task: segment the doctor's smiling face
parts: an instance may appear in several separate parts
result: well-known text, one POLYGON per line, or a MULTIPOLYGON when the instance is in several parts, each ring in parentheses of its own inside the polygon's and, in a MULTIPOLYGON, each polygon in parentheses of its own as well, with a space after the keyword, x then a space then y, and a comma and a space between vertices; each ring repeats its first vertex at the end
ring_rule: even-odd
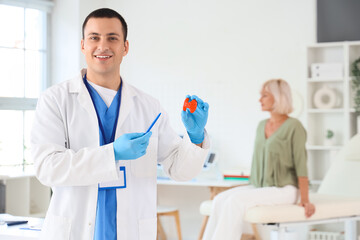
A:
POLYGON ((120 65, 124 56, 128 53, 129 47, 129 43, 125 38, 120 20, 116 18, 90 18, 84 27, 83 34, 83 38, 81 41, 81 50, 85 56, 88 68, 88 76, 106 76, 104 75, 112 76, 120 74, 120 65))

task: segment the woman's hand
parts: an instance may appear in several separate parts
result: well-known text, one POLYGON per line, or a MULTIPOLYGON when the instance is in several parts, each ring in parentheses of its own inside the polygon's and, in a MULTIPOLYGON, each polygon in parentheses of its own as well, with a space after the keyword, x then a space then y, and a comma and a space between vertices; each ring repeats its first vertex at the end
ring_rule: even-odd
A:
POLYGON ((299 206, 301 206, 305 208, 305 214, 307 218, 311 217, 315 212, 315 205, 309 202, 301 203, 303 202, 299 203, 299 206))
POLYGON ((301 199, 299 205, 305 208, 305 214, 307 218, 311 217, 315 212, 315 205, 309 202, 309 189, 308 178, 306 177, 298 177, 299 187, 301 199))

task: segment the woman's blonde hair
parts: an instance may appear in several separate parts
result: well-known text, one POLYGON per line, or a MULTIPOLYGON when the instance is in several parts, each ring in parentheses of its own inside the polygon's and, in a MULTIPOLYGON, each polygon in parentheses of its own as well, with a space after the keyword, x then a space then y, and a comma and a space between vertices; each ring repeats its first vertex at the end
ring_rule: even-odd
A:
POLYGON ((291 89, 289 85, 285 80, 281 79, 272 79, 267 81, 263 84, 262 89, 269 92, 273 95, 274 99, 273 111, 280 114, 288 114, 292 112, 293 111, 291 89))

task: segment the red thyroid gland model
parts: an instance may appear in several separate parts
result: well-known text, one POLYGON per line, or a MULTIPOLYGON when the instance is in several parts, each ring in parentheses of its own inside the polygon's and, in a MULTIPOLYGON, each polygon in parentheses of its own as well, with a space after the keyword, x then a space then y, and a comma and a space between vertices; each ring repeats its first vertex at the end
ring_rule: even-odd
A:
POLYGON ((183 108, 183 112, 184 110, 185 112, 188 107, 191 113, 195 112, 195 111, 197 107, 197 102, 194 98, 193 100, 189 102, 189 98, 186 98, 184 102, 183 108))

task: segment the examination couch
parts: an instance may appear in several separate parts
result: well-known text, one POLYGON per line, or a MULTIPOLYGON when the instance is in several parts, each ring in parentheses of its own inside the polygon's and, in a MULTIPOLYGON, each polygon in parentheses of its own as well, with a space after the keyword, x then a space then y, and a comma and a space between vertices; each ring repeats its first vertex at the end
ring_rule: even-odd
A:
MULTIPOLYGON (((344 223, 345 227, 345 240, 357 240, 357 230, 356 222, 360 220, 360 133, 351 139, 339 152, 336 156, 331 165, 317 192, 310 195, 310 201, 315 204, 316 210, 315 214, 309 218, 305 218, 303 206, 294 205, 258 206, 248 209, 245 216, 245 220, 254 226, 259 224, 272 225, 276 226, 278 230, 278 240, 283 240, 285 237, 286 229, 292 226, 322 224, 338 222, 344 223)), ((205 201, 200 207, 200 212, 205 215, 211 215, 211 201, 205 201)), ((255 227, 253 239, 260 240, 260 237, 255 227)))

